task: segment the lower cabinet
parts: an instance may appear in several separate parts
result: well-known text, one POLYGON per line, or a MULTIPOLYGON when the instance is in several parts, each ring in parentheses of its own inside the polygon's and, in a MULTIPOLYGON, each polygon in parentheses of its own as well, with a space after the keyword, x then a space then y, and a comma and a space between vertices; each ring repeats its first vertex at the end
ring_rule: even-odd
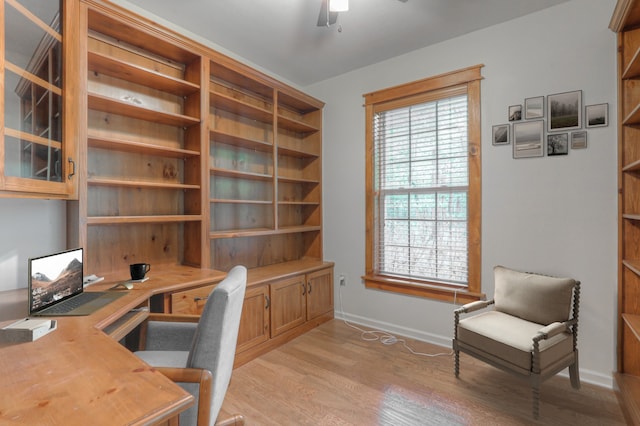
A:
MULTIPOLYGON (((258 283, 249 281, 245 296, 238 337, 236 353, 236 365, 240 365, 307 331, 323 322, 333 318, 334 301, 333 292, 333 266, 310 272, 258 283)), ((177 314, 201 314, 210 292, 215 288, 215 284, 209 284, 164 295, 165 311, 177 314)))
POLYGON ((326 269, 311 273, 297 276, 271 284, 271 296, 272 300, 271 317, 272 331, 270 336, 274 337, 299 326, 310 320, 333 310, 333 269, 326 269))
POLYGON ((268 341, 270 337, 270 308, 269 285, 260 285, 262 286, 252 287, 246 290, 238 336, 236 353, 239 353, 268 341))

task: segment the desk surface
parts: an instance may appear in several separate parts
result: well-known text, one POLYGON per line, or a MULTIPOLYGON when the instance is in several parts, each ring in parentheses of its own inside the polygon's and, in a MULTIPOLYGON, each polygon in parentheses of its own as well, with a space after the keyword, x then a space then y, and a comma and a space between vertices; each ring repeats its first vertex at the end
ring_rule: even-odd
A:
MULTIPOLYGON (((169 419, 193 404, 193 397, 161 374, 140 360, 128 350, 101 330, 113 323, 136 307, 146 304, 151 295, 206 283, 218 282, 226 275, 222 272, 178 266, 171 266, 154 272, 148 281, 139 284, 132 290, 124 290, 127 294, 91 315, 82 317, 56 317, 58 329, 33 342, 16 344, 0 344, 0 422, 21 425, 100 425, 155 424, 169 419)), ((0 293, 0 327, 27 315, 27 290, 23 289, 0 293)), ((116 283, 108 279, 89 287, 88 291, 105 291, 116 283)))

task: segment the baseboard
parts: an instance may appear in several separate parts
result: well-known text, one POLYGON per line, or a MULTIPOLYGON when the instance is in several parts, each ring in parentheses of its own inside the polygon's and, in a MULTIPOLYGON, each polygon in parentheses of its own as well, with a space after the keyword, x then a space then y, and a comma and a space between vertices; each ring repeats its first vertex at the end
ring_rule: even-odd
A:
MULTIPOLYGON (((397 325, 369 318, 351 314, 347 314, 335 311, 335 319, 347 321, 362 326, 387 332, 395 335, 402 336, 444 347, 451 350, 452 337, 448 336, 443 336, 397 325)), ((590 370, 580 369, 580 378, 581 382, 586 383, 613 390, 613 375, 604 374, 590 370)), ((568 371, 564 371, 558 374, 564 377, 569 377, 568 371)), ((452 319, 452 329, 453 327, 453 317, 452 319)))

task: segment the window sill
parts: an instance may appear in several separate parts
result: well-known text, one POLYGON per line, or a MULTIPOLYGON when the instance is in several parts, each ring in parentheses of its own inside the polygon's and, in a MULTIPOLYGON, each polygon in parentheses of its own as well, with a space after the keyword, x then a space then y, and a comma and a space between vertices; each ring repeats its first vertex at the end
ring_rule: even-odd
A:
POLYGON ((485 299, 485 294, 472 292, 467 289, 444 284, 432 283, 425 283, 398 278, 380 275, 366 275, 362 277, 365 284, 365 288, 387 291, 448 302, 455 302, 458 304, 465 304, 474 301, 485 299))

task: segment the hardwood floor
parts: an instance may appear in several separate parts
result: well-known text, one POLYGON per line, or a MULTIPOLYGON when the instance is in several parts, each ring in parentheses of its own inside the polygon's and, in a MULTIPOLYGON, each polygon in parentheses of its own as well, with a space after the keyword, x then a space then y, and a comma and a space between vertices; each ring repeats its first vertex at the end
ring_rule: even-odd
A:
MULTIPOLYGON (((362 340, 359 333, 339 320, 332 320, 304 335, 234 370, 230 386, 223 405, 221 418, 230 413, 240 413, 245 416, 247 425, 511 425, 533 424, 562 425, 624 425, 625 421, 613 391, 583 383, 581 390, 572 389, 568 377, 553 377, 542 384, 540 421, 534 422, 531 416, 531 395, 527 381, 500 371, 461 353, 460 380, 453 376, 453 356, 423 357, 410 354, 401 344, 389 345, 362 340)), ((427 353, 448 352, 445 348, 407 339, 410 346, 417 351, 427 353)))

